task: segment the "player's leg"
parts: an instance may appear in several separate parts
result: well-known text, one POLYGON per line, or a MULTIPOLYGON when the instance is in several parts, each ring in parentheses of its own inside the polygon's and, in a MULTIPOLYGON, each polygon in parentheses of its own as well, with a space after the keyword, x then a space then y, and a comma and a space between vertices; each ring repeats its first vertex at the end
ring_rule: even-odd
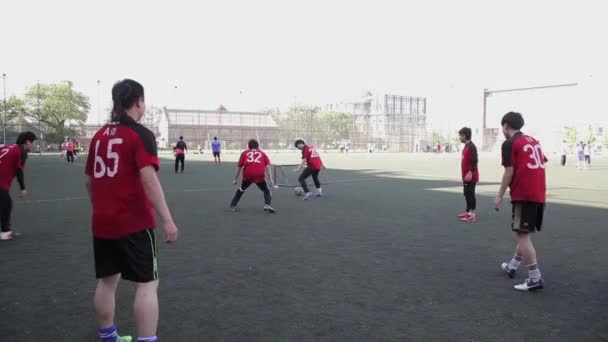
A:
POLYGON ((301 186, 304 191, 304 199, 307 199, 310 195, 309 189, 307 183, 306 184, 306 179, 311 176, 312 172, 311 168, 307 168, 302 171, 302 172, 299 177, 298 180, 301 186))
POLYGON ((510 278, 514 278, 515 274, 521 263, 523 258, 523 254, 519 244, 518 235, 518 231, 522 221, 521 216, 522 215, 521 204, 520 202, 514 202, 512 205, 512 230, 514 231, 514 235, 516 243, 514 254, 510 261, 501 265, 501 267, 506 273, 510 278))
POLYGON ((312 173, 313 182, 314 182, 316 190, 316 196, 321 197, 322 195, 322 190, 321 183, 319 179, 319 176, 320 170, 313 170, 312 173))
POLYGON ((121 255, 117 240, 100 239, 94 238, 94 247, 95 269, 97 281, 94 297, 94 301, 99 338, 103 342, 131 341, 128 339, 123 339, 118 336, 117 328, 114 323, 115 307, 115 297, 116 291, 120 278, 120 263, 119 259, 121 255))
POLYGON ((185 156, 186 155, 182 154, 180 159, 181 165, 181 173, 185 172, 184 171, 185 165, 185 156))
POLYGON ((459 214, 458 217, 462 219, 469 215, 470 207, 468 192, 468 184, 467 182, 463 182, 463 195, 465 199, 466 207, 465 211, 459 214))
POLYGON ((270 190, 266 181, 262 181, 255 184, 261 189, 264 195, 264 199, 265 203, 264 210, 271 213, 275 213, 276 211, 275 209, 271 207, 271 202, 272 196, 270 190))
POLYGON ((518 246, 522 253, 524 261, 528 268, 528 278, 525 282, 514 287, 516 290, 525 291, 530 291, 542 289, 544 288, 544 283, 541 272, 538 266, 536 251, 531 239, 531 234, 541 229, 544 215, 544 204, 536 203, 526 202, 522 204, 521 218, 523 225, 519 228, 525 229, 524 234, 518 234, 518 246))
POLYGON ((2 240, 9 240, 13 237, 13 233, 10 226, 10 220, 12 209, 12 200, 10 196, 9 192, 3 189, 0 189, 0 225, 1 229, 0 238, 2 240))
POLYGON ((121 248, 125 256, 123 264, 122 278, 137 283, 134 301, 134 314, 139 340, 143 340, 151 342, 157 341, 156 335, 159 313, 159 308, 157 291, 159 283, 157 257, 157 241, 154 229, 148 229, 143 231, 132 234, 125 238, 121 239, 121 248))
POLYGON ((473 182, 464 182, 464 192, 466 204, 466 216, 461 217, 461 221, 469 222, 476 221, 476 214, 475 210, 476 210, 475 188, 476 184, 473 182))
POLYGON ((251 184, 251 182, 246 180, 243 180, 241 185, 237 190, 231 202, 230 206, 233 211, 236 210, 238 203, 246 190, 251 184))

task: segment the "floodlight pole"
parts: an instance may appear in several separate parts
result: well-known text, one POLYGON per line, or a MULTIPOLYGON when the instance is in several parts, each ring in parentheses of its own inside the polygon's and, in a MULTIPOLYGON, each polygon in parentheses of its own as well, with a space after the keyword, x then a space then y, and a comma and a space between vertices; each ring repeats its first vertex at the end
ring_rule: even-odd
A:
POLYGON ((3 91, 4 95, 3 104, 4 109, 3 114, 3 144, 6 144, 6 122, 7 112, 6 93, 6 74, 4 73, 2 74, 3 80, 3 91))
POLYGON ((484 89, 483 100, 483 129, 487 129, 487 98, 493 94, 500 93, 513 92, 533 90, 541 89, 556 88, 577 86, 579 83, 568 83, 564 84, 541 86, 521 88, 506 89, 498 90, 492 90, 484 89))

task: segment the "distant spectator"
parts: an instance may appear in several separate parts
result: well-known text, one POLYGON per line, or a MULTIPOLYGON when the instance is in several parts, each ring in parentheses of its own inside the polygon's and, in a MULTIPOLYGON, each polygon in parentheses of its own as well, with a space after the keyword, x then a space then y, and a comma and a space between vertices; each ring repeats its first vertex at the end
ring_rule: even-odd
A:
POLYGON ((566 164, 567 154, 568 150, 568 146, 565 140, 562 142, 561 149, 561 166, 565 166, 566 164))
POLYGON ((590 142, 586 142, 588 143, 584 144, 583 150, 585 162, 585 166, 588 167, 590 166, 591 158, 590 160, 591 151, 591 147, 590 142))
POLYGON ((583 142, 578 142, 580 143, 577 143, 576 151, 577 155, 577 168, 581 168, 579 169, 585 168, 585 162, 584 149, 583 142))

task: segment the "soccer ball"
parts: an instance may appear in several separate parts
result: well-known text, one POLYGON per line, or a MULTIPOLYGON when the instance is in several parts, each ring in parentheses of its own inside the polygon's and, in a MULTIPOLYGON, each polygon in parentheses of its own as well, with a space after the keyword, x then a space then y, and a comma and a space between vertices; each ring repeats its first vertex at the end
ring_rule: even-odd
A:
POLYGON ((304 195, 304 191, 303 188, 299 187, 296 187, 294 191, 295 195, 298 196, 302 196, 304 195))

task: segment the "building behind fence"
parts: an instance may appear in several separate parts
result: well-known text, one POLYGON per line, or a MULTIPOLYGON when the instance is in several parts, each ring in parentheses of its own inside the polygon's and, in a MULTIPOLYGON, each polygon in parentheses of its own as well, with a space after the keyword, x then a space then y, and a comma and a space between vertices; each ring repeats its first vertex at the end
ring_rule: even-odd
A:
MULTIPOLYGON (((264 149, 284 149, 293 148, 293 142, 297 139, 302 139, 323 149, 336 150, 347 146, 354 150, 366 150, 400 152, 421 152, 428 143, 426 139, 426 98, 385 94, 376 96, 366 91, 364 95, 348 101, 325 105, 321 107, 293 108, 287 113, 267 112, 232 111, 221 105, 216 110, 164 108, 148 112, 143 123, 155 133, 160 148, 170 148, 182 136, 192 150, 199 147, 208 150, 215 136, 221 142, 224 149, 236 150, 245 149, 248 139, 256 138, 264 149)), ((86 144, 100 126, 86 125, 81 129, 82 141, 86 144)))

